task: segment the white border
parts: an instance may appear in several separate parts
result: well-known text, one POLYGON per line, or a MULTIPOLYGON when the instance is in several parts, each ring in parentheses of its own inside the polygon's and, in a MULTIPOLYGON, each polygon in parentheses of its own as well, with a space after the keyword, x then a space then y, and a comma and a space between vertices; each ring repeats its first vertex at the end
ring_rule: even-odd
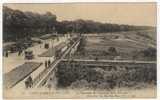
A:
MULTIPOLYGON (((0 56, 0 75, 1 73, 0 82, 0 100, 3 100, 2 87, 2 4, 5 3, 73 3, 80 2, 78 3, 83 2, 157 2, 157 80, 158 78, 157 85, 157 98, 155 99, 148 99, 151 100, 160 100, 160 70, 159 72, 160 68, 159 69, 160 62, 159 64, 160 60, 160 34, 159 35, 160 31, 160 12, 159 14, 160 10, 160 0, 129 0, 131 1, 127 0, 0 0, 0 53, 1 51, 0 56)), ((135 99, 138 100, 147 100, 145 99, 135 99)), ((121 99, 115 99, 118 100, 123 100, 121 99)), ((40 99, 43 100, 47 100, 45 99, 40 99)), ((130 99, 126 99, 124 100, 128 100, 130 99)), ((50 100, 52 99, 47 99, 50 100)), ((101 100, 103 99, 98 99, 101 100)), ((31 100, 30 98, 29 100, 31 100)), ((112 100, 114 100, 113 98, 112 100)))
POLYGON ((0 100, 2 100, 2 95, 3 97, 2 90, 3 90, 2 85, 2 3, 0 1, 0 100))
POLYGON ((158 0, 2 0, 3 3, 63 3, 78 2, 155 2, 158 0))
POLYGON ((160 100, 160 67, 159 69, 160 63, 160 50, 159 52, 160 48, 160 33, 159 35, 160 31, 160 0, 157 4, 157 100, 159 99, 160 100))

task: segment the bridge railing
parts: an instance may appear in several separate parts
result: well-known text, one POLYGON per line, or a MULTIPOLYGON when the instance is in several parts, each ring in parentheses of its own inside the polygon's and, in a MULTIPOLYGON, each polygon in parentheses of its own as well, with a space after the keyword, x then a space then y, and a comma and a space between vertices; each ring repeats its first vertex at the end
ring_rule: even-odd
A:
POLYGON ((35 79, 34 77, 33 83, 33 87, 37 84, 48 71, 49 70, 50 70, 52 65, 57 61, 55 60, 48 66, 50 67, 45 68, 42 72, 41 71, 35 79))
POLYGON ((58 65, 59 62, 69 53, 70 53, 70 52, 75 45, 80 41, 80 37, 69 49, 67 49, 61 58, 62 59, 57 60, 59 59, 55 59, 48 68, 44 69, 34 80, 33 83, 33 87, 38 87, 42 85, 46 82, 47 79, 54 70, 56 65, 58 65))

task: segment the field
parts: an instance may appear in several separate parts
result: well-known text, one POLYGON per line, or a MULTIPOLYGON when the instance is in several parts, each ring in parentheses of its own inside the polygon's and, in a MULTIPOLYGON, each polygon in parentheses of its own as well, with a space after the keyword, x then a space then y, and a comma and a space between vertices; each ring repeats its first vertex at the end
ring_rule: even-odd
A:
MULTIPOLYGON (((156 63, 153 64, 136 64, 132 63, 132 65, 125 65, 127 64, 121 65, 116 64, 111 65, 107 64, 102 67, 100 66, 104 64, 97 66, 81 64, 81 63, 76 64, 72 62, 72 60, 68 61, 70 62, 61 62, 58 66, 58 68, 56 72, 57 84, 56 84, 58 88, 80 89, 95 90, 93 89, 109 90, 117 88, 140 89, 146 88, 149 86, 153 86, 153 87, 157 84, 156 81, 157 81, 156 76, 156 63)), ((153 34, 151 30, 144 30, 146 31, 141 31, 133 32, 135 31, 127 32, 106 33, 96 34, 85 34, 82 38, 79 46, 77 51, 72 57, 73 61, 74 59, 89 60, 96 60, 94 61, 103 60, 110 60, 115 61, 117 60, 122 61, 120 60, 127 61, 127 60, 134 61, 143 61, 145 62, 154 61, 156 62, 156 41, 154 36, 150 35, 148 35, 149 33, 153 34), (147 35, 143 33, 148 32, 147 35)))
MULTIPOLYGON (((141 32, 143 31, 132 32, 134 31, 128 32, 104 33, 100 34, 96 34, 92 35, 93 34, 85 35, 82 41, 81 46, 79 50, 74 56, 73 58, 77 58, 92 59, 118 59, 116 58, 123 60, 143 60, 141 61, 148 60, 146 61, 154 60, 152 61, 156 60, 156 42, 155 37, 152 36, 152 37, 148 35, 151 30, 146 31, 145 29, 145 31, 141 32), (111 48, 115 48, 114 52, 108 50, 111 48), (151 53, 153 54, 150 54, 152 55, 145 55, 146 51, 148 54, 151 53), (145 33, 146 32, 147 34, 143 35, 141 35, 145 33), (151 48, 151 51, 150 50, 151 48), (153 53, 152 52, 155 52, 153 53)), ((153 32, 150 33, 153 34, 153 32)))

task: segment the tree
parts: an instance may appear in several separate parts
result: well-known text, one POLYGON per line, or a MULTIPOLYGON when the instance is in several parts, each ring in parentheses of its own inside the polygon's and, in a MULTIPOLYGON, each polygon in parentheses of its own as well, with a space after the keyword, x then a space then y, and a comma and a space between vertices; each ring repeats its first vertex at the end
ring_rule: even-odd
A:
POLYGON ((117 55, 118 54, 116 48, 114 47, 109 47, 108 51, 109 53, 109 54, 113 55, 117 55))
POLYGON ((40 35, 48 33, 52 33, 57 22, 56 20, 56 16, 49 12, 48 12, 45 14, 41 14, 30 12, 23 12, 19 10, 13 10, 7 7, 4 7, 3 10, 3 34, 4 41, 8 41, 10 40, 15 41, 21 39, 25 39, 23 38, 30 37, 40 35))
POLYGON ((41 14, 30 12, 23 12, 19 10, 14 10, 4 6, 3 11, 3 34, 4 41, 8 41, 10 40, 14 41, 18 39, 22 39, 26 37, 26 36, 28 37, 37 36, 49 33, 51 33, 56 30, 59 34, 65 34, 69 32, 80 33, 86 33, 84 34, 91 33, 96 33, 109 32, 128 31, 134 30, 149 29, 153 28, 154 27, 142 26, 124 25, 115 24, 107 23, 102 23, 91 20, 84 20, 80 19, 72 21, 66 21, 68 20, 63 21, 59 21, 55 20, 57 19, 56 15, 55 15, 50 12, 46 12, 45 14, 41 14))

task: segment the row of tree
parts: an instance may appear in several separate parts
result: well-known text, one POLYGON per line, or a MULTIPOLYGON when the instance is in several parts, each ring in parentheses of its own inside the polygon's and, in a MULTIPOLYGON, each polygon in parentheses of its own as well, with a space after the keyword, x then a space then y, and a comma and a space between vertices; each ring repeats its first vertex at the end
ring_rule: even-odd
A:
POLYGON ((64 34, 69 32, 82 33, 95 33, 108 32, 123 31, 127 31, 143 29, 150 28, 148 27, 141 26, 122 25, 115 24, 105 23, 96 22, 91 20, 84 20, 80 19, 73 21, 57 21, 56 18, 57 18, 56 15, 53 14, 49 12, 44 13, 46 14, 41 14, 30 12, 23 12, 19 10, 14 10, 10 8, 6 7, 4 7, 3 10, 3 40, 6 41, 10 40, 14 41, 19 39, 22 38, 42 35, 45 34, 52 33, 56 31, 59 34, 64 34))
POLYGON ((29 12, 23 12, 19 10, 14 10, 7 7, 4 7, 3 10, 3 36, 4 40, 16 40, 21 38, 35 36, 43 34, 52 32, 55 29, 53 29, 56 23, 56 16, 49 12, 45 13, 46 14, 41 14, 29 12))
POLYGON ((98 33, 113 32, 126 31, 141 30, 145 29, 149 29, 152 27, 146 26, 141 26, 125 25, 114 24, 108 23, 104 23, 96 22, 91 20, 87 20, 77 19, 79 20, 69 21, 64 21, 58 22, 56 28, 59 33, 75 32, 78 33, 98 33))

